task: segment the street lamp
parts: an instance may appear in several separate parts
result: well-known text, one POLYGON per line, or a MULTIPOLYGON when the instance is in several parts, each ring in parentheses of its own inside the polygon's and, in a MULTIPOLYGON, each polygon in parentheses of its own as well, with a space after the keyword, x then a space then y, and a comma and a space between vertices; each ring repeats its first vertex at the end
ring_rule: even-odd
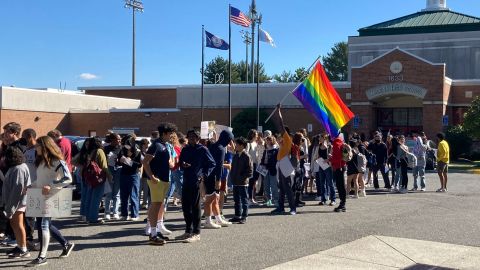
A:
POLYGON ((132 40, 133 44, 132 49, 132 86, 135 86, 135 12, 138 11, 143 12, 144 10, 143 3, 139 0, 125 0, 125 8, 132 8, 132 18, 133 22, 132 27, 133 28, 132 33, 132 40))
POLYGON ((245 73, 246 82, 248 85, 248 72, 249 68, 248 59, 248 54, 249 44, 251 44, 251 40, 250 33, 247 31, 241 30, 240 32, 242 35, 243 40, 246 45, 246 52, 245 69, 245 73))

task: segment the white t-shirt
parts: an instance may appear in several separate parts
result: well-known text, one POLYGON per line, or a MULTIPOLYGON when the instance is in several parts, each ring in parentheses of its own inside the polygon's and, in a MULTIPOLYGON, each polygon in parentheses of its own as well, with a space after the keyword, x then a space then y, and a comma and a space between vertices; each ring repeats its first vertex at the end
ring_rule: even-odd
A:
POLYGON ((257 143, 255 142, 249 142, 247 145, 247 152, 250 157, 252 161, 253 162, 257 162, 258 158, 257 147, 257 143))

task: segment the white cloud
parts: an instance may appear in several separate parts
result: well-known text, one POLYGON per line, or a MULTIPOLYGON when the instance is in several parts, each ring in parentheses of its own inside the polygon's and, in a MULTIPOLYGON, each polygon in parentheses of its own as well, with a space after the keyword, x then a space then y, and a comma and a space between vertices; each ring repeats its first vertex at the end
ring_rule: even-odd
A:
POLYGON ((91 73, 82 73, 78 76, 82 79, 85 80, 90 80, 99 79, 99 76, 91 73))

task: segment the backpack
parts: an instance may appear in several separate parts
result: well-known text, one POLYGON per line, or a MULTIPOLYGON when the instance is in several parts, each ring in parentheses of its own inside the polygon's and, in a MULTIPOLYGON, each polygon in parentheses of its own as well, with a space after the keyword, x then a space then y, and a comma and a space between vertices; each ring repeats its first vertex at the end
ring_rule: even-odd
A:
POLYGON ((95 160, 90 160, 87 165, 83 168, 82 175, 84 181, 93 188, 94 188, 105 182, 106 178, 106 175, 104 171, 99 166, 95 160))
POLYGON ((59 164, 56 168, 55 170, 56 172, 60 170, 62 170, 63 175, 65 176, 60 179, 55 181, 54 180, 54 184, 65 183, 71 183, 72 181, 72 176, 67 164, 64 160, 59 160, 59 164))
POLYGON ((342 160, 346 162, 350 161, 352 159, 353 155, 351 147, 347 144, 343 144, 342 149, 342 160))
POLYGON ((406 152, 408 153, 406 153, 407 159, 407 167, 411 169, 412 169, 417 166, 417 159, 415 155, 411 153, 406 152))
POLYGON ((369 151, 366 151, 367 166, 368 165, 370 167, 376 166, 377 164, 376 160, 376 156, 373 152, 369 151))
POLYGON ((367 159, 366 156, 361 153, 358 153, 357 156, 357 168, 360 173, 364 173, 366 170, 367 163, 367 159))

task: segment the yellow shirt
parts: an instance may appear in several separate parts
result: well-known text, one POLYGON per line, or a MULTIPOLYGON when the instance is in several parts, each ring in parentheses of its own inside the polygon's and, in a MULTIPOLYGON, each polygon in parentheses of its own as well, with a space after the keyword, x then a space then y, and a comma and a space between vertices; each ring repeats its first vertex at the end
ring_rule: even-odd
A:
POLYGON ((449 147, 448 143, 444 140, 443 139, 440 143, 439 141, 437 156, 437 161, 440 161, 448 164, 449 162, 449 147))
POLYGON ((292 145, 292 140, 288 133, 286 132, 285 131, 282 137, 283 141, 277 155, 277 160, 279 161, 290 154, 292 145))

